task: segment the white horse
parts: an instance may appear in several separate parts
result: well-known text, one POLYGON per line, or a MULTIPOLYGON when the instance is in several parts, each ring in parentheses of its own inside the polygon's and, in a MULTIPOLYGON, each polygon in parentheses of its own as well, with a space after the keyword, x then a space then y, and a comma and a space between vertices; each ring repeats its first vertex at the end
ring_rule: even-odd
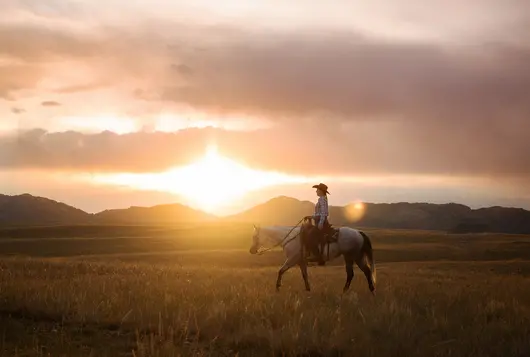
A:
MULTIPOLYGON (((301 226, 269 226, 261 227, 254 225, 253 242, 249 252, 252 254, 258 254, 262 248, 266 248, 260 252, 270 250, 277 246, 282 245, 286 260, 279 270, 277 279, 276 288, 278 291, 281 286, 282 275, 293 266, 299 265, 305 285, 306 290, 310 292, 310 286, 308 278, 306 261, 301 238, 311 225, 310 221, 304 221, 301 226)), ((376 273, 375 262, 373 256, 373 251, 370 239, 364 232, 348 227, 334 228, 339 231, 337 241, 324 244, 323 256, 324 260, 330 261, 341 255, 344 256, 347 278, 342 292, 346 292, 349 288, 354 275, 354 261, 363 272, 367 280, 370 291, 375 295, 376 273)))

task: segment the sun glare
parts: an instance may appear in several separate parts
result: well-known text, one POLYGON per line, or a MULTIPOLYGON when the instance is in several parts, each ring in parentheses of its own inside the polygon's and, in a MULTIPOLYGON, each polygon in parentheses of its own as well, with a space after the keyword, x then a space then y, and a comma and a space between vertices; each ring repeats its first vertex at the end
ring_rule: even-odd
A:
POLYGON ((162 173, 138 174, 124 174, 94 175, 93 182, 118 185, 144 190, 153 190, 173 193, 182 196, 205 211, 214 212, 227 204, 232 200, 240 198, 251 191, 280 184, 301 183, 311 182, 307 177, 294 176, 273 172, 254 170, 220 155, 215 146, 210 146, 207 150, 205 156, 196 162, 187 166, 173 169, 162 173))
POLYGON ((347 219, 351 222, 356 222, 363 218, 366 212, 366 207, 364 203, 362 202, 354 202, 356 203, 351 203, 346 206, 345 209, 345 215, 347 219))

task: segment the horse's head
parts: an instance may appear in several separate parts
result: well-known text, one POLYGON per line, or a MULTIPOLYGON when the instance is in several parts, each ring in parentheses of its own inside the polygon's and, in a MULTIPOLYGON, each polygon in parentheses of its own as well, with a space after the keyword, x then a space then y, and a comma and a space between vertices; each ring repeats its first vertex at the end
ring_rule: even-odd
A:
POLYGON ((260 239, 260 227, 255 225, 254 224, 253 229, 252 244, 249 251, 250 251, 250 254, 257 254, 258 252, 259 247, 261 246, 260 239))

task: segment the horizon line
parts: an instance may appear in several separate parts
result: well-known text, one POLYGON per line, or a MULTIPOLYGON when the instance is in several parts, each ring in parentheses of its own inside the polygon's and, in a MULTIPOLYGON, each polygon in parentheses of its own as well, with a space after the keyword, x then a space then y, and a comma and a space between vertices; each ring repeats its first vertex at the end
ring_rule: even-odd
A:
MULTIPOLYGON (((314 202, 307 200, 302 200, 295 197, 284 195, 278 195, 262 201, 248 208, 226 215, 220 215, 197 208, 192 207, 191 205, 180 202, 171 202, 158 204, 150 206, 141 206, 131 205, 126 208, 109 208, 96 212, 90 212, 68 203, 50 197, 35 195, 28 192, 12 195, 1 193, 0 195, 11 197, 24 196, 29 196, 37 198, 42 198, 64 204, 73 208, 80 210, 85 213, 91 215, 96 215, 106 211, 117 210, 125 210, 133 208, 151 208, 172 205, 179 205, 190 209, 200 213, 205 214, 214 218, 224 218, 238 215, 246 212, 256 207, 267 203, 275 199, 282 198, 286 198, 295 200, 301 203, 306 202, 314 204, 314 202)), ((514 209, 518 209, 529 212, 530 211, 522 207, 496 205, 490 206, 481 206, 474 209, 472 206, 457 202, 453 202, 437 203, 425 201, 405 201, 383 202, 373 202, 357 201, 342 205, 329 205, 329 207, 344 208, 351 204, 361 202, 368 205, 416 204, 443 205, 458 205, 466 207, 473 211, 483 209, 497 208, 514 209)))

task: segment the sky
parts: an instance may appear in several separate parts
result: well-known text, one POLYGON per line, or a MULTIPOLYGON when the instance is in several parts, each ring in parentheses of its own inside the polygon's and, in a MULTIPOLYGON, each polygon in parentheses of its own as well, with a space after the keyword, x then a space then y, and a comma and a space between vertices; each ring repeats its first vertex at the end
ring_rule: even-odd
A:
POLYGON ((524 0, 458 2, 454 0, 339 1, 211 0, 186 1, 174 0, 128 1, 4 0, 0 17, 0 180, 3 194, 29 193, 55 199, 93 213, 104 209, 178 202, 221 215, 233 213, 280 195, 315 201, 313 184, 324 182, 329 186, 331 205, 344 205, 351 202, 458 202, 475 208, 497 205, 530 208, 530 5, 524 0))

